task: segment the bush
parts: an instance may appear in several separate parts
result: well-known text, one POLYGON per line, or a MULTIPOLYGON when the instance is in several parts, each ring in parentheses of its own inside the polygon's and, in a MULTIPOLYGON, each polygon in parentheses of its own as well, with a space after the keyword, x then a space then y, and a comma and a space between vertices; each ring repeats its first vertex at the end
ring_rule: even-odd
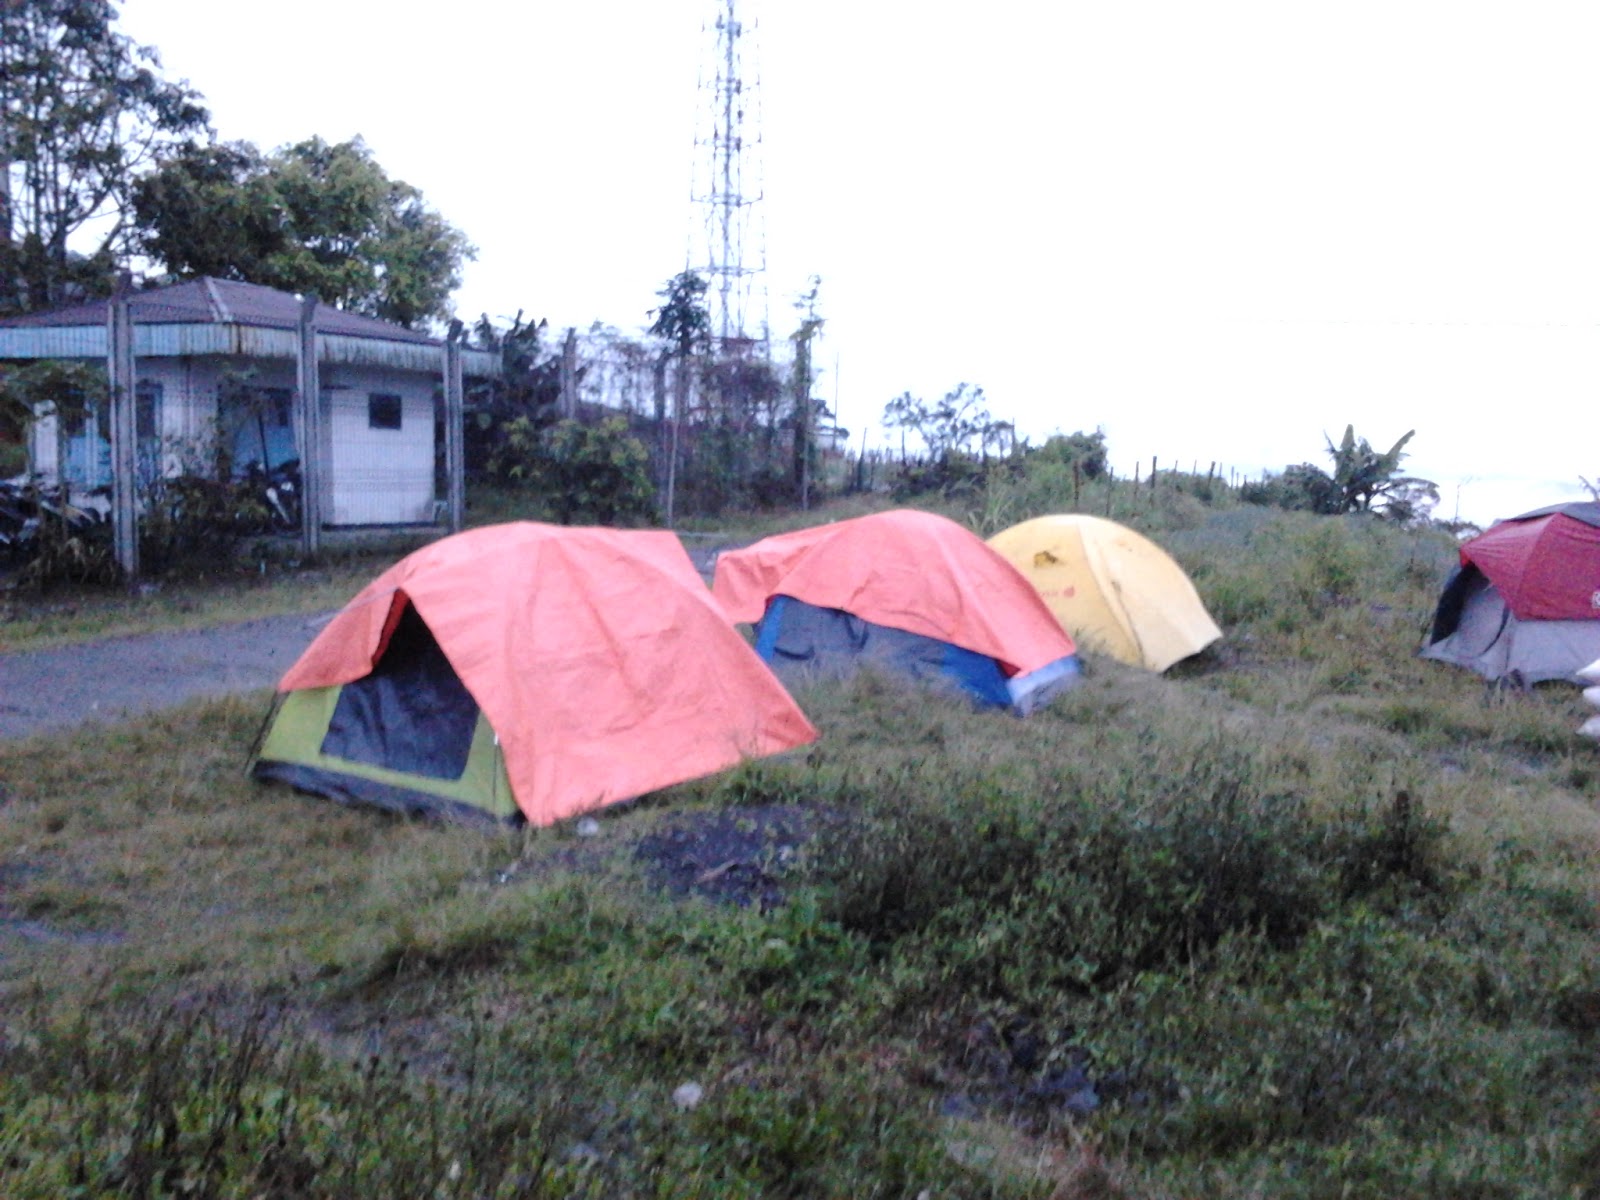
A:
POLYGON ((141 490, 142 510, 139 523, 141 568, 152 574, 198 569, 211 569, 231 559, 237 539, 270 529, 269 511, 257 484, 251 481, 188 474, 153 480, 141 490))
POLYGON ((1327 914, 1357 898, 1416 897, 1439 893, 1450 883, 1439 863, 1442 829, 1405 795, 1388 806, 1354 808, 1330 818, 1314 816, 1302 798, 1270 784, 1268 767, 1255 755, 1220 742, 1201 743, 1183 774, 1167 774, 1137 756, 1105 764, 1102 772, 1070 780, 1049 800, 1018 795, 981 779, 934 780, 910 775, 876 782, 868 821, 835 828, 818 860, 831 887, 828 913, 845 928, 883 943, 941 946, 937 975, 997 1000, 1045 1000, 1053 988, 1104 990, 1141 972, 1181 970, 1203 962, 1227 938, 1251 934, 1276 951, 1293 947, 1327 914))
POLYGON ((569 418, 541 431, 527 416, 507 422, 502 431, 503 440, 490 459, 490 472, 498 478, 520 483, 538 492, 560 522, 592 521, 603 524, 650 519, 654 513, 654 488, 650 479, 648 450, 628 432, 626 422, 620 417, 608 418, 591 426, 569 418))

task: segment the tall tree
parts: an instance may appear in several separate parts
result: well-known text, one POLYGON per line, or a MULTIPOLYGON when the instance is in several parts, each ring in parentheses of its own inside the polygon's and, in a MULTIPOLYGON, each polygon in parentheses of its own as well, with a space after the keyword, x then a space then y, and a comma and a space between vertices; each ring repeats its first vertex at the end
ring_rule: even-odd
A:
POLYGON ((801 316, 800 326, 792 336, 795 346, 793 377, 795 409, 794 420, 793 475, 799 503, 803 511, 810 508, 811 474, 815 443, 814 429, 817 406, 811 394, 815 375, 812 360, 812 343, 826 321, 818 314, 817 303, 821 280, 819 276, 812 275, 808 292, 800 297, 795 305, 801 316))
POLYGON ((267 160, 252 143, 187 143, 170 150, 157 169, 138 180, 132 190, 133 233, 141 251, 172 274, 266 282, 269 261, 286 250, 288 243, 285 219, 269 178, 267 160))
POLYGON ((78 293, 105 290, 123 245, 129 192, 134 179, 162 149, 204 129, 209 118, 199 95, 185 83, 161 79, 157 53, 114 31, 117 10, 108 0, 0 0, 0 311, 39 309, 62 303, 78 293))
POLYGON ((664 303, 649 313, 655 319, 649 330, 651 334, 663 338, 671 344, 677 357, 686 359, 707 348, 711 338, 711 321, 705 298, 707 280, 695 271, 685 270, 670 279, 656 294, 664 303))
POLYGON ((389 178, 360 138, 333 145, 314 137, 265 156, 250 143, 181 146, 134 189, 134 207, 142 250, 176 276, 213 275, 308 293, 347 309, 412 326, 449 319, 449 296, 460 284, 462 266, 476 253, 464 235, 428 206, 421 192, 410 184, 389 178))
POLYGON ((669 342, 677 364, 674 409, 671 417, 665 486, 665 521, 671 527, 675 516, 676 472, 681 425, 687 405, 691 365, 697 355, 709 346, 711 334, 710 314, 704 299, 707 288, 707 280, 695 271, 686 270, 671 278, 657 294, 664 304, 650 312, 655 319, 648 332, 669 342))

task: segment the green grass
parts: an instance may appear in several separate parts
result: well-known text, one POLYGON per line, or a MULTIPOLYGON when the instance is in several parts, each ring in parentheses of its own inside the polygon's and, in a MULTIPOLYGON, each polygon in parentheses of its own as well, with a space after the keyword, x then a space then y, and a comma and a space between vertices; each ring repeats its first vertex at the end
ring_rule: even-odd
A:
POLYGON ((1228 634, 1221 648, 1163 679, 1090 658, 1082 686, 1025 722, 865 677, 796 692, 824 738, 808 750, 685 785, 605 815, 596 839, 565 829, 493 834, 402 821, 250 784, 241 772, 267 697, 191 706, 143 722, 0 746, 0 1113, 0 1191, 7 1195, 476 1196, 1511 1197, 1591 1196, 1600 1154, 1591 1056, 1600 1028, 1600 827, 1593 746, 1574 735, 1583 704, 1565 688, 1507 696, 1414 654, 1451 546, 1430 533, 1237 508, 1200 511, 1159 493, 1134 514, 1185 563, 1228 634), (667 894, 633 852, 655 833, 771 804, 809 813, 816 833, 791 863, 783 903, 767 912, 667 894), (1066 1106, 1072 1079, 1092 1081, 1096 1105, 1066 1106), (692 1107, 672 1099, 686 1082, 703 1090, 692 1107))

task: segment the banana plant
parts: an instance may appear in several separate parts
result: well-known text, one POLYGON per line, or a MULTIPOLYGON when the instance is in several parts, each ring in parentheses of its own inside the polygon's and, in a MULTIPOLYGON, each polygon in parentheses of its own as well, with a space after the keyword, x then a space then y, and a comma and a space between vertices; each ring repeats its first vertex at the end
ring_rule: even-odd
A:
POLYGON ((1430 481, 1398 474, 1404 450, 1416 430, 1408 431, 1387 452, 1377 453, 1366 438, 1357 438, 1352 425, 1347 425, 1341 442, 1336 445, 1328 438, 1328 451, 1333 461, 1332 481, 1337 489, 1342 512, 1370 512, 1380 501, 1386 508, 1389 501, 1397 496, 1436 491, 1436 486, 1430 481))

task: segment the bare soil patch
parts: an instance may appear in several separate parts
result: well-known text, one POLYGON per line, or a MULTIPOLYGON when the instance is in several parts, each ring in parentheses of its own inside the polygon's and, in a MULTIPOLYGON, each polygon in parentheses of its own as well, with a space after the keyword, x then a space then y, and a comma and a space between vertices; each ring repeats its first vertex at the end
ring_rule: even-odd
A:
POLYGON ((829 815, 796 805, 766 805, 687 812, 639 839, 633 853, 654 883, 677 896, 698 895, 717 902, 769 910, 783 903, 786 877, 799 866, 803 849, 829 815))

